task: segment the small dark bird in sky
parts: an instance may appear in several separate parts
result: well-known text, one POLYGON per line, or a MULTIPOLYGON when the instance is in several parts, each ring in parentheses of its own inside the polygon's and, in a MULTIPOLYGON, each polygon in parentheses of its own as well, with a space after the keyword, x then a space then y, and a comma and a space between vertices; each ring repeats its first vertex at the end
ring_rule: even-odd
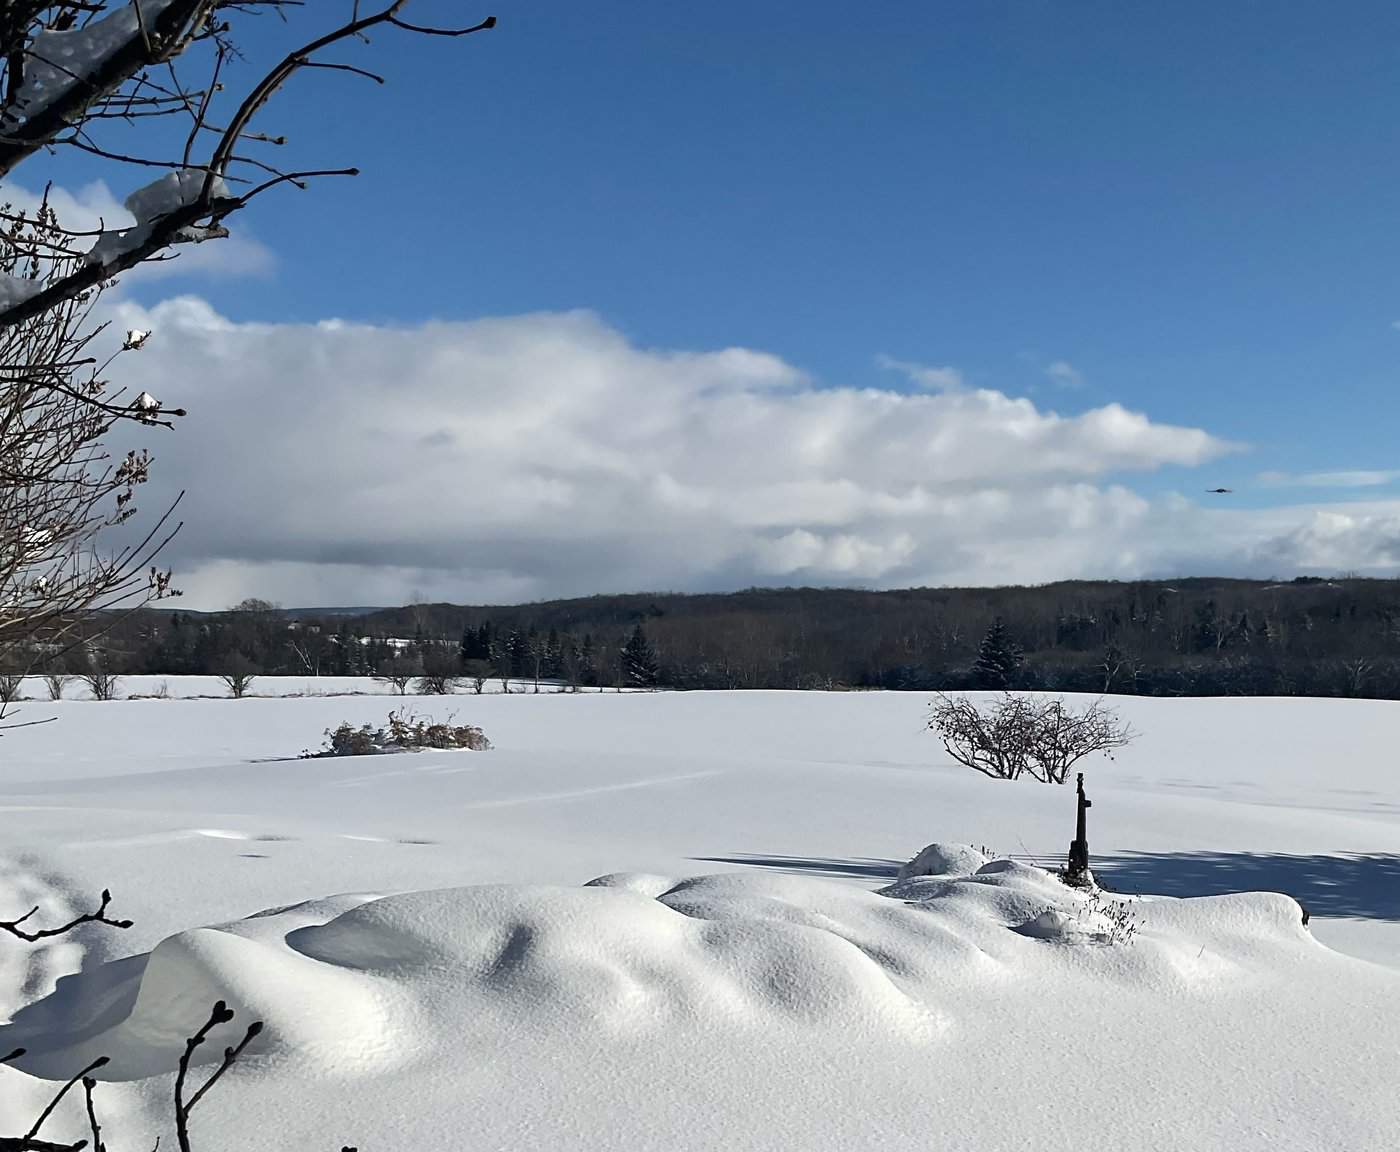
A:
POLYGON ((1232 493, 1232 489, 1222 487, 1206 491, 1210 494, 1228 494, 1232 493))

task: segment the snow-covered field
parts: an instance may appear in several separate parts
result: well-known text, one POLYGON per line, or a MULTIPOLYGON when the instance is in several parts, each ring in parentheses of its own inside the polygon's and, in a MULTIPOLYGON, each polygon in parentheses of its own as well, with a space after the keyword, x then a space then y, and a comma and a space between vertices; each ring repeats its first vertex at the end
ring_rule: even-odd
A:
MULTIPOLYGON (((603 694, 409 698, 420 712, 483 726, 495 750, 333 760, 294 759, 340 720, 381 722, 395 702, 381 696, 27 702, 19 719, 57 722, 8 732, 0 743, 0 918, 38 904, 49 921, 87 906, 105 885, 131 930, 91 929, 48 949, 0 943, 0 1052, 25 1045, 24 1071, 0 1070, 0 1135, 10 1135, 62 1077, 98 1051, 114 1057, 97 1094, 112 1149, 170 1141, 167 1103, 180 1043, 221 996, 240 1012, 207 1056, 257 1016, 267 1031, 200 1106, 193 1122, 196 1148, 555 1150, 1146 1149, 1394 1149, 1400 1141, 1400 830, 1400 705, 1353 701, 1131 699, 1114 702, 1142 736, 1115 761, 1087 765, 1094 868, 1112 890, 1177 898, 1131 900, 1136 935, 1115 943, 1105 912, 1028 865, 1061 858, 1073 833, 1074 790, 988 780, 950 762, 923 723, 927 700, 908 693, 603 694), (894 883, 897 866, 933 840, 988 846, 1000 860, 981 873, 894 883)), ((222 694, 210 680, 172 694, 222 694)))

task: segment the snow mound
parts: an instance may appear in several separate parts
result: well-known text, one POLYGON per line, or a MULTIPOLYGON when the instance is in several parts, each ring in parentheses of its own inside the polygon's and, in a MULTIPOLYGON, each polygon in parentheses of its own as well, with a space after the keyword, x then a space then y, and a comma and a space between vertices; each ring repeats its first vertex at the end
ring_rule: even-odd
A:
POLYGON ((1019 934, 1035 939, 1078 943, 1092 941, 1113 943, 1112 923, 1102 913, 1090 910, 1086 917, 1078 917, 1059 909, 1048 907, 1025 923, 1014 928, 1019 934))
MULTIPOLYGON (((0 1049, 27 1046, 21 1069, 56 1080, 98 1053, 113 1057, 103 1077, 131 1081, 168 1073, 216 998, 239 1013, 198 1055, 211 1061, 256 1018, 265 1030, 222 1089, 230 1108, 272 1113, 285 1146, 312 1146, 329 1118, 367 1144, 406 1147, 444 1138, 443 1116, 495 1116, 473 1131, 474 1146, 513 1147, 543 1124, 563 1147, 731 1148, 730 1131, 711 1118, 741 1114, 761 1096, 779 1109, 807 1100, 801 1148, 852 1147, 845 1123, 867 1080, 919 1109, 936 1070, 939 1124, 981 1115, 987 1036, 1016 1053, 1069 1036, 1085 1084, 1083 1124, 1123 1124, 1092 1102, 1118 1098, 1144 1076, 1192 1079, 1194 1064, 1171 1045, 1224 1054, 1261 1113, 1290 1107, 1299 1077, 1333 1059, 1347 1063, 1348 1091, 1378 1093, 1400 1066, 1387 1034, 1334 1036, 1327 1022, 1375 1004, 1400 1002, 1400 974, 1329 952, 1310 937, 1294 900, 1272 893, 1176 900, 1071 891, 1046 871, 1013 861, 988 861, 971 873, 907 877, 878 893, 834 881, 772 873, 732 873, 683 879, 636 873, 609 874, 578 888, 496 885, 315 901, 169 937, 149 953, 74 975, 0 1031, 0 1049), (836 1066, 853 1082, 830 1098, 803 1086, 828 1083, 836 1066), (1111 929, 1126 907, 1138 927, 1130 937, 1111 929), (412 1094, 415 1107, 380 1111, 396 1092, 412 1094), (502 1091, 511 1094, 512 1109, 482 1108, 502 1091), (374 1075, 373 1093, 345 1086, 374 1075)), ((1003 1100, 1076 1097, 1049 1060, 1028 1064, 994 1089, 1003 1100)), ((1369 1139, 1392 1121, 1358 1112, 1352 1136, 1369 1139)))
POLYGON ((988 857, 981 851, 969 845, 941 843, 936 842, 927 846, 899 869, 898 880, 924 876, 971 875, 988 862, 988 857))
POLYGON ((621 872, 608 874, 589 881, 584 887, 601 887, 622 889, 652 898, 659 897, 674 887, 679 881, 675 878, 648 873, 621 872))
MULTIPOLYGON (((1098 897, 1071 891, 1043 870, 1011 861, 992 861, 971 875, 915 876, 875 894, 833 881, 769 874, 733 873, 680 880, 648 874, 610 873, 578 889, 497 885, 381 897, 346 896, 263 912, 237 923, 179 933, 136 962, 123 960, 125 979, 85 997, 67 989, 30 1010, 38 1029, 21 1019, 11 1031, 30 1051, 27 1070, 53 1076, 99 1053, 112 1056, 109 1078, 140 1078, 172 1069, 184 1041, 220 998, 236 1010, 237 1018, 212 1036, 209 1054, 237 1038, 253 1018, 266 1022, 257 1050, 290 1051, 325 1073, 381 1072, 417 1047, 424 1021, 494 1020, 501 1028, 621 1034, 689 1022, 739 1028, 802 1023, 923 1041, 946 1026, 947 984, 1010 968, 1033 970, 1041 959, 1025 951, 1026 939, 1099 944, 1114 938, 1098 897), (90 1009, 100 1003, 98 1018, 63 1019, 90 1009), (54 1035, 71 1038, 62 1050, 43 1040, 54 1035)), ((1151 984, 1184 952, 1171 938, 1209 935, 1261 956, 1281 947, 1316 948, 1288 897, 1264 896, 1139 904, 1171 929, 1103 975, 1151 984)), ((935 845, 920 855, 970 867, 972 850, 935 845)))

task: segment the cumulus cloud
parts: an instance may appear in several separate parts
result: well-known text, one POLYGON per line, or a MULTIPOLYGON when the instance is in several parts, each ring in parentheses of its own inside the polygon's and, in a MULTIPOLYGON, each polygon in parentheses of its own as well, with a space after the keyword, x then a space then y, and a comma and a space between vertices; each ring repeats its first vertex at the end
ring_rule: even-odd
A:
POLYGON ((1073 388, 1083 387, 1085 381, 1081 372, 1066 360, 1056 360, 1046 366, 1045 373, 1053 382, 1062 387, 1073 388))
POLYGON ((1400 503, 1389 501, 1301 510, 1296 524, 1262 541, 1255 551, 1260 561, 1270 561, 1289 570, 1355 571, 1365 574, 1392 574, 1400 563, 1400 503))
MULTIPOLYGON (((403 602, 413 591, 430 599, 501 601, 629 589, 719 589, 758 583, 916 584, 1025 582, 1068 576, 1131 576, 1172 558, 1171 534, 1158 534, 1160 508, 1128 489, 1119 476, 1212 461, 1233 447, 1199 429, 1160 424, 1115 404, 1065 416, 989 389, 918 393, 820 386, 778 357, 745 348, 702 352, 642 348, 586 311, 391 328, 335 321, 306 325, 230 322, 197 297, 182 297, 146 310, 127 300, 116 305, 117 327, 154 330, 146 348, 117 362, 130 383, 192 413, 175 432, 152 431, 159 490, 185 489, 185 526, 170 554, 192 606, 217 607, 254 594, 293 604, 403 602)), ((1173 538, 1192 540, 1188 523, 1173 538)))
POLYGON ((898 373, 918 387, 931 391, 956 391, 965 387, 964 377, 958 369, 950 366, 935 366, 894 358, 882 353, 876 357, 876 363, 879 368, 898 373))

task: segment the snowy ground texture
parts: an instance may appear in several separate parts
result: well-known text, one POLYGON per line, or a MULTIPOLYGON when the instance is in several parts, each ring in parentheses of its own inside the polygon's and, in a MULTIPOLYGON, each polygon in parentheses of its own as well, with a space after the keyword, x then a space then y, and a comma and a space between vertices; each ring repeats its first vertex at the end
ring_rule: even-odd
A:
POLYGON ((382 722, 393 701, 380 697, 26 702, 21 720, 57 715, 56 723, 9 732, 0 745, 0 917, 37 905, 55 921, 110 886, 131 930, 91 929, 48 948, 0 945, 0 1051, 26 1046, 22 1070, 0 1070, 0 1134, 9 1134, 92 1053, 113 1057, 97 1096, 113 1149, 171 1142, 167 1103, 181 1041, 223 997, 240 1015, 209 1047, 210 1059, 255 1016, 267 1031, 200 1107, 192 1126, 200 1152, 258 1148, 531 1150, 1172 1149, 1395 1149, 1400 1141, 1400 822, 1400 706, 1369 701, 1123 700, 1117 706, 1143 735, 1116 760, 1088 766, 1095 872, 1117 894, 1096 899, 1069 891, 1032 863, 1062 856, 1073 829, 1073 789, 987 780, 951 763, 923 724, 926 700, 911 694, 614 694, 411 698, 420 712, 483 726, 496 750, 311 761, 291 759, 341 720, 382 722), (932 876, 897 879, 900 866, 933 841, 932 876))

